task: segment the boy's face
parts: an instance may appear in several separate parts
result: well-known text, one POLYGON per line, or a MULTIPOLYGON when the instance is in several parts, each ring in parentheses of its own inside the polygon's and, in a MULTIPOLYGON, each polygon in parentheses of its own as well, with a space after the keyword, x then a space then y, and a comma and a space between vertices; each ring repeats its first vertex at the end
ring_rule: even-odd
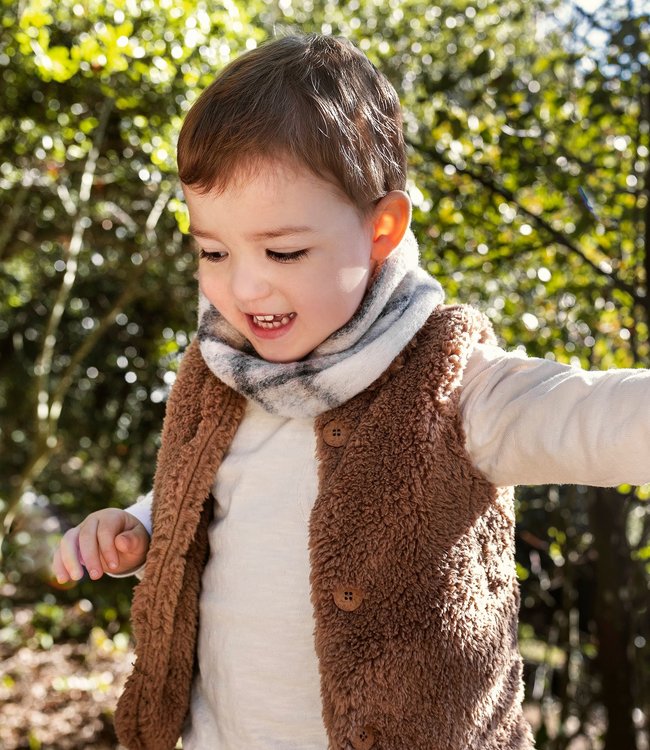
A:
POLYGON ((190 230, 200 247, 198 280, 201 290, 223 317, 247 339, 262 358, 276 363, 301 360, 352 317, 366 292, 374 265, 371 221, 364 219, 353 205, 329 183, 320 179, 304 168, 294 168, 275 161, 269 162, 251 177, 234 182, 222 192, 203 195, 184 185, 191 224, 190 230))

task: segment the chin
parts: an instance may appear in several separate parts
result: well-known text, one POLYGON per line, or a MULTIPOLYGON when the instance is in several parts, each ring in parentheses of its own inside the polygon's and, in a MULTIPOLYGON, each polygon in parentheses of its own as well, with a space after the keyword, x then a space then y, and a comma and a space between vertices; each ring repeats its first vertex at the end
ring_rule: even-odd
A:
POLYGON ((269 353, 265 353, 256 349, 256 352, 260 358, 266 361, 279 364, 284 363, 288 363, 298 361, 296 358, 288 356, 274 355, 269 353))
POLYGON ((256 349, 256 352, 260 358, 272 363, 281 364, 286 364, 300 361, 306 358, 310 352, 308 352, 302 355, 298 356, 287 354, 287 355, 268 353, 262 352, 256 349))

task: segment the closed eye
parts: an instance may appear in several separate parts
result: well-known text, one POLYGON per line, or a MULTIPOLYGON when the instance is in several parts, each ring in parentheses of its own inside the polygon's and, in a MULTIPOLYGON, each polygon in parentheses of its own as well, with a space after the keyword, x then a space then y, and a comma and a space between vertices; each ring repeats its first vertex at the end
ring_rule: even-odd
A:
MULTIPOLYGON (((307 249, 284 253, 267 249, 266 252, 268 257, 276 262, 285 263, 295 262, 309 254, 307 249)), ((227 253, 220 251, 207 251, 200 247, 199 252, 199 258, 208 260, 210 262, 221 262, 227 257, 227 253)))
POLYGON ((278 262, 284 263, 288 263, 297 261, 304 257, 308 254, 308 249, 303 249, 287 253, 283 253, 267 249, 266 252, 268 257, 278 262))
POLYGON ((211 262, 220 262, 226 257, 226 253, 218 251, 213 251, 209 252, 200 247, 199 252, 199 259, 205 259, 211 262))

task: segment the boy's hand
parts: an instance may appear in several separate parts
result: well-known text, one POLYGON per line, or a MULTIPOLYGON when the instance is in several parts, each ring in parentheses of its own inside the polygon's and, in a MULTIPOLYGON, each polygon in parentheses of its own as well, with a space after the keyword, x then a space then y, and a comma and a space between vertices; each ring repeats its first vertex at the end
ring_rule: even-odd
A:
POLYGON ((100 578, 105 572, 119 574, 137 569, 144 562, 149 545, 149 535, 143 524, 132 515, 120 509, 108 508, 90 514, 81 524, 65 533, 54 555, 53 570, 58 582, 62 584, 72 580, 79 581, 83 576, 83 566, 87 569, 91 578, 95 580, 100 578))

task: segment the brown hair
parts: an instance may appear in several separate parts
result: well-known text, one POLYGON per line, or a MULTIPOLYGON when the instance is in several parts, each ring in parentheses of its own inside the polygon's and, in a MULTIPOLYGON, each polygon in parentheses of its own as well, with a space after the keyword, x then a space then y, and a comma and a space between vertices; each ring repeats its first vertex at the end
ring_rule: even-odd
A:
POLYGON ((258 167, 263 160, 278 158, 306 167, 319 177, 333 181, 362 212, 391 190, 404 189, 406 178, 406 157, 399 100, 393 86, 351 42, 340 38, 311 34, 306 36, 289 36, 266 43, 232 61, 202 94, 186 116, 178 141, 178 165, 181 182, 202 192, 224 189, 231 179, 258 167))

